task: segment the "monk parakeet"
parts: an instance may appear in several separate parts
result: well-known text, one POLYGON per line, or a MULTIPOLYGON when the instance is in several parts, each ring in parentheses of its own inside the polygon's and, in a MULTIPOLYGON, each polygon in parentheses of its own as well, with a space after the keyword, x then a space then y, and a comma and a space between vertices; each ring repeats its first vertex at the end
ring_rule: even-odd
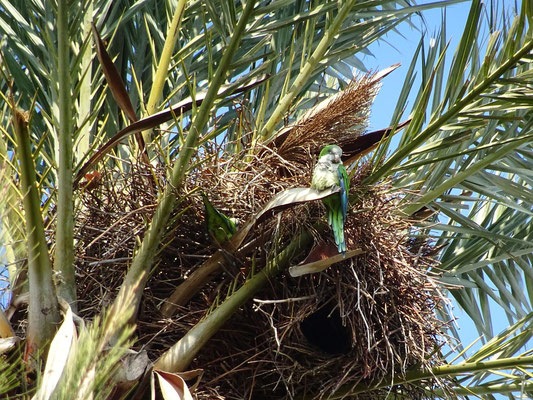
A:
POLYGON ((323 201, 327 209, 328 222, 333 231, 335 240, 339 252, 346 253, 346 246, 344 238, 344 224, 347 212, 348 202, 349 178, 341 159, 342 153, 342 149, 336 145, 327 145, 320 152, 318 162, 314 169, 313 173, 311 186, 318 190, 324 190, 336 186, 340 187, 340 192, 324 198, 323 201))
POLYGON ((205 193, 201 192, 202 197, 205 208, 206 227, 209 234, 215 243, 220 246, 226 242, 237 230, 236 223, 234 219, 229 218, 225 215, 217 210, 209 201, 205 193))

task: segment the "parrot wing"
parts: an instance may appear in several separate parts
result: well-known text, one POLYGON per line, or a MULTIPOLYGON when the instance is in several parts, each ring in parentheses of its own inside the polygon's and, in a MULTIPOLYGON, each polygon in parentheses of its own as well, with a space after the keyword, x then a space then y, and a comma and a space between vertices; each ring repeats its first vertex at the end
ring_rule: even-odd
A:
POLYGON ((350 184, 348 175, 346 170, 343 164, 340 164, 337 170, 338 174, 339 181, 339 185, 341 189, 340 193, 341 205, 343 220, 343 224, 345 220, 347 212, 348 204, 348 198, 349 186, 350 184))

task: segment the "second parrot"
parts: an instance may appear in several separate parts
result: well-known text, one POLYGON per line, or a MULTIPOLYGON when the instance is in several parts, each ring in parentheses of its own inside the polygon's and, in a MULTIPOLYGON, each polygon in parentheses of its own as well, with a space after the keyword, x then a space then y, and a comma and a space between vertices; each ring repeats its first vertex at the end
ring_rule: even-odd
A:
POLYGON ((207 198, 206 194, 202 192, 201 194, 205 208, 206 227, 210 236, 218 247, 221 247, 237 230, 237 226, 234 220, 228 217, 216 209, 207 198))

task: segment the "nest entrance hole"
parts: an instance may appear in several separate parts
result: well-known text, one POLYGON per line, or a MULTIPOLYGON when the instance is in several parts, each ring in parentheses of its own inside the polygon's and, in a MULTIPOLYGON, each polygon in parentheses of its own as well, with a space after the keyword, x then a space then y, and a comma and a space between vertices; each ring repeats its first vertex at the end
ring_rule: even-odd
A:
POLYGON ((313 345, 325 353, 333 355, 343 354, 347 354, 352 347, 353 343, 350 330, 343 322, 338 308, 334 308, 331 304, 325 304, 305 318, 300 324, 300 328, 305 338, 313 345))

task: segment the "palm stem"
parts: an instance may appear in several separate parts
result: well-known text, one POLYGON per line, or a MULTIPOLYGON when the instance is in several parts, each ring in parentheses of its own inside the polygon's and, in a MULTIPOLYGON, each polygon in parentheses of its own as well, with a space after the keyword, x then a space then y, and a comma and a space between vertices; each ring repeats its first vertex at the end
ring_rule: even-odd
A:
MULTIPOLYGON (((518 382, 520 383, 508 384, 493 384, 473 386, 453 388, 451 390, 454 394, 459 396, 478 395, 490 394, 519 393, 525 393, 533 391, 533 383, 529 382, 518 382)), ((434 389, 430 392, 436 397, 445 397, 445 392, 441 389, 434 389)))
POLYGON ((146 108, 148 116, 154 114, 157 108, 159 100, 161 99, 165 83, 168 76, 170 63, 177 42, 180 25, 187 0, 179 0, 170 25, 167 32, 165 42, 154 78, 151 89, 146 108))
POLYGON ((57 227, 54 267, 60 274, 58 288, 59 295, 69 303, 75 313, 77 309, 74 265, 73 234, 73 157, 72 128, 73 124, 71 108, 72 104, 72 98, 70 80, 69 30, 68 23, 68 2, 64 0, 58 0, 57 26, 58 38, 58 55, 57 59, 59 99, 59 151, 58 174, 57 227))
POLYGON ((28 250, 28 270, 30 298, 29 303, 27 337, 27 349, 30 354, 34 353, 49 343, 54 335, 60 320, 58 302, 52 278, 52 270, 40 207, 40 198, 37 186, 37 179, 32 156, 27 117, 26 113, 16 108, 14 99, 10 98, 13 115, 13 123, 17 144, 16 150, 18 160, 20 164, 20 176, 22 187, 28 250))

